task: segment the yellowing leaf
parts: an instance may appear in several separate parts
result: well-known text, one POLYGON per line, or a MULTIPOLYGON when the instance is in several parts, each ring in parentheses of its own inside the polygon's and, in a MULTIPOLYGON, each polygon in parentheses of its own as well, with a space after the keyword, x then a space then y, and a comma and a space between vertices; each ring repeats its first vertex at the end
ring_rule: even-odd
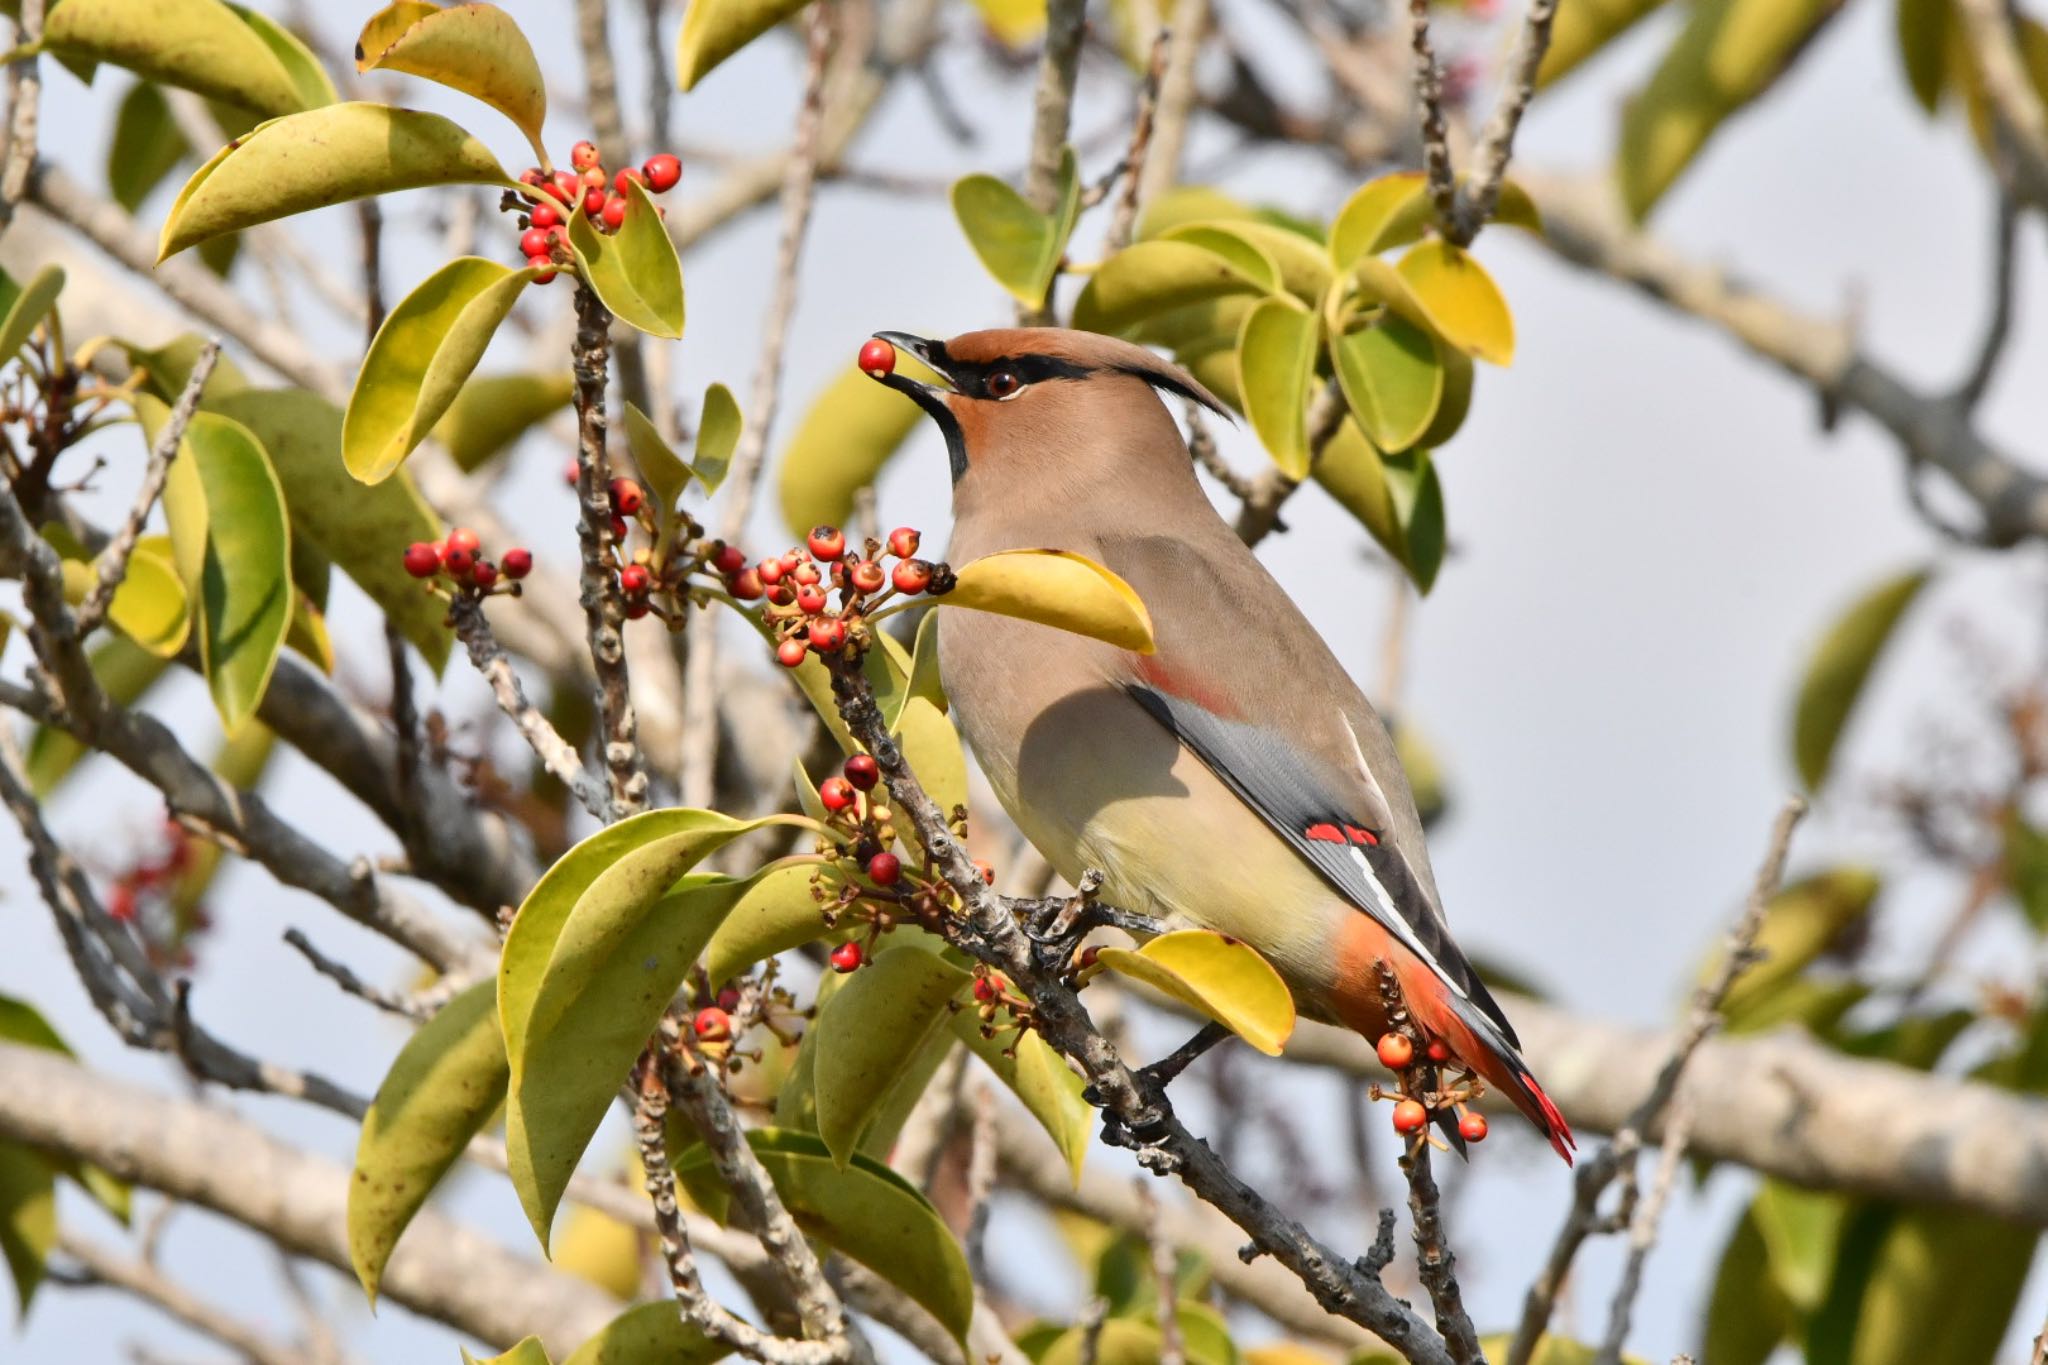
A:
POLYGON ((69 0, 51 7, 44 31, 43 50, 75 60, 105 61, 151 79, 273 116, 295 114, 309 106, 305 91, 277 55, 266 35, 218 0, 69 0))
POLYGON ((1053 1139, 1078 1184, 1093 1130, 1095 1110, 1082 1097, 1086 1084, 1036 1032, 1019 1032, 1003 1027, 1004 1021, 999 1015, 995 1037, 983 1037, 981 1019, 969 1008, 953 1014, 951 1029, 1013 1093, 1053 1139))
POLYGON ((1097 269, 1075 302, 1073 326, 1086 330, 1119 334, 1150 318, 1193 303, 1232 294, 1274 292, 1279 286, 1278 268, 1267 258, 1245 251, 1229 257, 1194 242, 1165 239, 1139 242, 1113 255, 1097 269))
POLYGON ((811 890, 817 869, 807 864, 778 868, 754 880, 711 937, 703 956, 707 978, 714 987, 722 986, 758 962, 828 935, 821 908, 811 890))
POLYGON ((1264 1054, 1277 1056, 1294 1029, 1295 1009, 1290 993, 1270 963, 1243 942, 1206 930, 1183 930, 1161 935, 1137 950, 1104 947, 1097 958, 1103 967, 1146 983, 1227 1027, 1264 1054))
MULTIPOLYGON (((1769 900, 1756 943, 1765 955, 1745 970, 1728 994, 1723 1011, 1736 1022, 1777 995, 1844 932, 1868 914, 1882 885, 1877 875, 1869 869, 1850 867, 1830 870, 1786 886, 1769 900)), ((1704 980, 1718 971, 1726 951, 1718 948, 1700 970, 1704 980)))
POLYGON ((801 11, 809 0, 694 0, 686 8, 675 57, 676 80, 683 91, 690 91, 703 76, 761 34, 801 11))
POLYGON ((933 952, 909 944, 887 948, 846 979, 818 1015, 809 1043, 817 1049, 813 1070, 817 1131, 843 1170, 899 1079, 949 1021, 951 1000, 968 984, 969 974, 933 952))
POLYGON ((529 429, 568 405, 574 391, 573 377, 566 368, 556 372, 525 372, 470 376, 432 432, 464 472, 475 471, 521 438, 529 429))
POLYGON ((461 1348, 465 1365, 551 1365, 547 1352, 537 1336, 528 1336, 503 1353, 486 1358, 473 1356, 466 1346, 461 1348))
POLYGON ((367 1296, 374 1304, 385 1265, 404 1230, 435 1187, 498 1108, 505 1095, 509 1070, 496 1016, 495 983, 487 979, 457 994, 408 1040, 384 1078, 362 1126, 349 1193, 347 1226, 351 1262, 367 1296))
POLYGON ((970 175, 954 183, 950 198, 955 217, 978 258, 997 282, 1028 308, 1042 306, 1078 214, 1080 188, 1074 155, 1070 147, 1063 150, 1060 172, 1058 208, 1050 215, 1040 212, 1004 180, 985 174, 970 175))
POLYGON ((1227 243, 1235 244, 1273 266, 1279 288, 1293 295, 1306 306, 1315 307, 1327 291, 1334 275, 1322 243, 1292 229, 1257 220, 1245 219, 1182 225, 1168 231, 1167 240, 1188 241, 1225 254, 1227 243))
MULTIPOLYGON (((336 102, 338 96, 332 81, 309 48, 293 33, 268 15, 247 6, 230 2, 228 7, 265 45, 284 70, 297 93, 301 110, 322 107, 336 102)), ((238 130, 235 120, 222 120, 222 126, 232 133, 238 130)))
MULTIPOLYGON (((784 525, 800 540, 818 524, 844 525, 858 490, 871 484, 922 418, 921 409, 905 395, 873 381, 854 366, 847 367, 812 402, 779 462, 778 495, 784 525)), ((926 382, 936 378, 930 370, 902 354, 897 372, 926 382)))
POLYGON ((1486 270, 1467 252, 1447 242, 1434 240, 1419 244, 1403 256, 1396 269, 1429 315, 1429 328, 1455 346, 1482 360, 1504 366, 1512 362, 1514 346, 1513 323, 1503 296, 1486 270))
POLYGON ((1395 172, 1365 183, 1349 197, 1332 222, 1328 243, 1330 259, 1338 270, 1352 270, 1362 257, 1376 255, 1399 244, 1405 232, 1418 233, 1432 211, 1427 189, 1427 178, 1421 171, 1395 172))
POLYGON ((641 1234, 632 1226, 594 1208, 580 1205, 572 1207, 555 1242, 551 1260, 556 1269, 579 1277, 628 1302, 637 1296, 641 1281, 641 1234))
POLYGON ((1385 451, 1402 451, 1418 443, 1433 421, 1446 384, 1435 338, 1397 317, 1388 317, 1376 326, 1334 339, 1331 349, 1339 383, 1353 417, 1376 446, 1385 451))
POLYGON ((1164 236, 1180 225, 1208 221, 1233 221, 1251 219, 1254 212, 1239 200, 1210 186, 1184 185, 1173 187, 1145 203, 1137 223, 1133 239, 1143 241, 1164 236))
POLYGON ((1045 29, 1047 14, 1046 0, 971 0, 989 31, 1000 42, 1011 49, 1021 49, 1035 42, 1045 29))
POLYGON ((1561 79, 1662 4, 1665 0, 1572 0, 1571 4, 1561 5, 1553 20, 1550 43, 1537 73, 1540 88, 1561 79))
POLYGON ((365 484, 376 484, 390 476, 444 415, 535 272, 530 268, 516 269, 478 257, 460 257, 439 268, 390 311, 373 340, 352 391, 342 430, 342 455, 349 472, 365 484))
POLYGON ((1018 549, 984 556, 958 569, 956 587, 936 600, 940 606, 971 608, 1024 619, 1094 638, 1147 655, 1155 650, 1150 615, 1134 590, 1110 570, 1086 557, 1059 549, 1018 549))
POLYGON ((1917 570, 1885 582, 1856 601, 1829 630, 1810 659, 1801 682, 1793 720, 1793 754, 1799 776, 1809 790, 1818 790, 1826 781, 1837 744, 1867 680, 1905 612, 1928 581, 1928 572, 1917 570))
MULTIPOLYGON (((148 652, 162 659, 175 658, 182 650, 189 634, 190 612, 185 587, 179 578, 167 537, 153 536, 141 539, 131 554, 123 580, 109 604, 107 621, 148 652)), ((75 607, 90 591, 98 576, 99 560, 90 565, 69 558, 63 564, 66 597, 75 607)))
POLYGON ((625 220, 613 234, 600 233, 585 213, 572 214, 569 237, 583 275, 614 316, 641 331, 666 339, 681 339, 685 322, 685 303, 679 257, 656 208, 638 180, 627 182, 625 220))
POLYGON ((1239 387, 1244 410, 1257 436, 1281 470, 1296 481, 1308 477, 1311 459, 1305 420, 1319 346, 1319 324, 1316 316, 1287 299, 1273 298, 1260 302, 1244 319, 1238 342, 1239 387))
POLYGON ((707 1365, 728 1355, 731 1349, 704 1336, 697 1328, 686 1324, 676 1303, 666 1298, 660 1301, 640 1304, 620 1315, 578 1347, 563 1365, 707 1365))
POLYGON ((356 70, 389 69, 416 75, 465 92, 501 111, 523 131, 543 165, 548 163, 541 136, 547 107, 543 78, 530 44, 509 13, 491 4, 462 4, 443 9, 420 5, 417 0, 400 0, 368 21, 356 46, 356 70))
POLYGON ((464 183, 516 186, 484 145, 458 125, 438 115, 370 103, 343 103, 268 121, 213 156, 186 182, 166 219, 160 243, 159 261, 208 239, 268 221, 360 198, 433 185, 464 183))

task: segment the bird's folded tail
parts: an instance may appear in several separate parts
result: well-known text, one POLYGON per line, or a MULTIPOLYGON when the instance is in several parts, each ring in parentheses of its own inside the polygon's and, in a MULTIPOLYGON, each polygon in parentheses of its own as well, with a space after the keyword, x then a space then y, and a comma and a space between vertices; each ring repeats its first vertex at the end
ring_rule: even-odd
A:
POLYGON ((1425 1031, 1443 1040, 1455 1057, 1503 1094, 1545 1135, 1558 1155, 1571 1165, 1576 1144, 1568 1123, 1496 1024, 1472 1002, 1445 988, 1441 980, 1419 962, 1409 972, 1399 973, 1402 991, 1410 1012, 1425 1031))

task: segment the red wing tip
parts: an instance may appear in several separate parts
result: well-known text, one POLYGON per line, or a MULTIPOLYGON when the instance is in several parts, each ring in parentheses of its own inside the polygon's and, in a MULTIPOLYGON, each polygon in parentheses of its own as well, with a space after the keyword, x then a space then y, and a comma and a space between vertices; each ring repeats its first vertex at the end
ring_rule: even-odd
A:
POLYGON ((1555 1104, 1526 1071, 1521 1078, 1527 1090, 1540 1107, 1546 1122, 1546 1134, 1553 1148, 1569 1167, 1574 1164, 1573 1152, 1576 1147, 1576 1141, 1568 1124, 1555 1104))

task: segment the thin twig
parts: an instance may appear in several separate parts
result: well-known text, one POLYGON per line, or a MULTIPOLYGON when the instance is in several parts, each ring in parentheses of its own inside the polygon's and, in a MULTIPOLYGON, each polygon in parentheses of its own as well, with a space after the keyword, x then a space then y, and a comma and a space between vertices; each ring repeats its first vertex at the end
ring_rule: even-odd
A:
POLYGON ((1512 154, 1514 140, 1525 111, 1535 95, 1538 73, 1548 47, 1559 0, 1529 0, 1510 66, 1509 81, 1472 154, 1473 171, 1459 196, 1457 211, 1451 223, 1450 239, 1460 245, 1468 244, 1493 215, 1512 154))
POLYGON ((140 488, 120 529, 100 555, 96 580, 77 610, 76 629, 80 638, 89 635, 102 621, 127 572, 129 561, 149 516, 164 489, 170 467, 220 353, 220 338, 212 337, 201 346, 185 386, 150 451, 140 488))
MULTIPOLYGON (((41 81, 38 57, 32 53, 9 64, 10 103, 7 146, 4 166, 0 166, 0 235, 5 233, 27 189, 31 171, 36 162, 41 81)), ((47 0, 21 0, 16 26, 16 45, 27 46, 41 41, 47 0)))
POLYGON ((1420 105, 1420 127, 1429 192, 1439 224, 1451 224, 1457 221, 1457 196, 1448 138, 1448 129, 1443 106, 1443 75, 1435 56, 1429 29, 1431 0, 1408 0, 1417 98, 1420 105))
POLYGON ((1196 60, 1209 29, 1209 0, 1175 0, 1168 24, 1171 34, 1160 82, 1152 137, 1143 163, 1139 170, 1137 192, 1140 205, 1152 202, 1177 183, 1192 110, 1197 99, 1196 60))
POLYGON ((1185 1340, 1179 1321, 1178 1252, 1166 1230, 1162 1205, 1145 1180, 1139 1179, 1134 1185, 1145 1216, 1145 1234, 1149 1268, 1153 1278, 1160 1338, 1156 1365, 1184 1365, 1186 1358, 1185 1340))
MULTIPOLYGON (((1034 98, 1031 140, 1023 191, 1025 199, 1042 214, 1052 214, 1059 206, 1062 153, 1067 141, 1085 26, 1085 0, 1049 0, 1044 43, 1041 53, 1034 98)), ((1050 295, 1040 307, 1019 304, 1019 325, 1046 325, 1053 320, 1050 295)))
MULTIPOLYGON (((1282 527, 1281 508, 1301 483, 1277 466, 1270 466, 1254 478, 1249 494, 1243 500, 1234 529, 1246 545, 1255 546, 1268 534, 1282 527)), ((1312 465, 1341 427, 1348 409, 1334 380, 1322 388, 1313 399, 1306 417, 1312 465)))
POLYGON ((302 1365, 305 1356, 297 1346, 273 1339, 252 1324, 240 1320, 216 1304, 205 1301, 144 1260, 121 1256, 67 1227, 60 1231, 59 1246, 67 1258, 78 1263, 81 1271, 66 1274, 64 1282, 84 1287, 101 1286, 120 1290, 152 1304, 186 1326, 225 1345, 256 1365, 302 1365))
POLYGON ((1975 360, 1953 396, 1954 403, 1966 413, 1974 411, 1988 389, 2010 338, 2014 314, 2018 206, 2012 195, 2001 188, 1995 211, 1991 312, 1975 360))
POLYGON ((485 678, 501 710, 509 718, 549 774, 564 784, 582 807, 601 822, 610 819, 610 798, 602 782, 587 769, 574 747, 564 739, 540 709, 528 699, 512 662, 495 638, 480 602, 464 597, 451 605, 450 618, 476 669, 485 678))
POLYGON ((984 1082, 978 1082, 972 1090, 973 1121, 970 1129, 966 1180, 968 1207, 965 1241, 971 1275, 977 1284, 987 1284, 989 1268, 986 1261, 986 1241, 991 1212, 991 1198, 997 1172, 996 1109, 994 1091, 984 1082))
POLYGON ((294 927, 285 932, 283 940, 298 951, 317 972, 335 982, 340 989, 381 1009, 420 1022, 425 1022, 434 1013, 416 997, 387 989, 366 981, 345 964, 322 953, 299 928, 294 927))
POLYGON ((1629 1251, 1620 1280, 1612 1300, 1607 1335, 1593 1365, 1620 1365, 1621 1351, 1627 1338, 1634 1301, 1640 1291, 1643 1270, 1649 1253, 1655 1244, 1661 1215, 1672 1191, 1684 1152, 1691 1121, 1691 1108, 1682 1096, 1674 1101, 1665 1128, 1657 1169, 1649 1191, 1635 1211, 1630 1224, 1629 1251))
POLYGON ((1155 125, 1159 93, 1171 44, 1171 29, 1161 26, 1152 44, 1145 77, 1139 92, 1131 138, 1123 163, 1122 187, 1104 238, 1104 255, 1119 251, 1130 242, 1138 216, 1143 174, 1155 125))

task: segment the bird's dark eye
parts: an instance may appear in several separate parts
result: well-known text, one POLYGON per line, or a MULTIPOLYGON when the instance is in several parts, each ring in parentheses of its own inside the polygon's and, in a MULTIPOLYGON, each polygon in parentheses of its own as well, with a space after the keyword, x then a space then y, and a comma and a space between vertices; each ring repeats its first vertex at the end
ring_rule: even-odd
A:
POLYGON ((1024 387, 1023 382, 1014 370, 1007 368, 994 370, 988 377, 985 384, 985 391, 992 399, 1003 400, 1013 397, 1024 387))

